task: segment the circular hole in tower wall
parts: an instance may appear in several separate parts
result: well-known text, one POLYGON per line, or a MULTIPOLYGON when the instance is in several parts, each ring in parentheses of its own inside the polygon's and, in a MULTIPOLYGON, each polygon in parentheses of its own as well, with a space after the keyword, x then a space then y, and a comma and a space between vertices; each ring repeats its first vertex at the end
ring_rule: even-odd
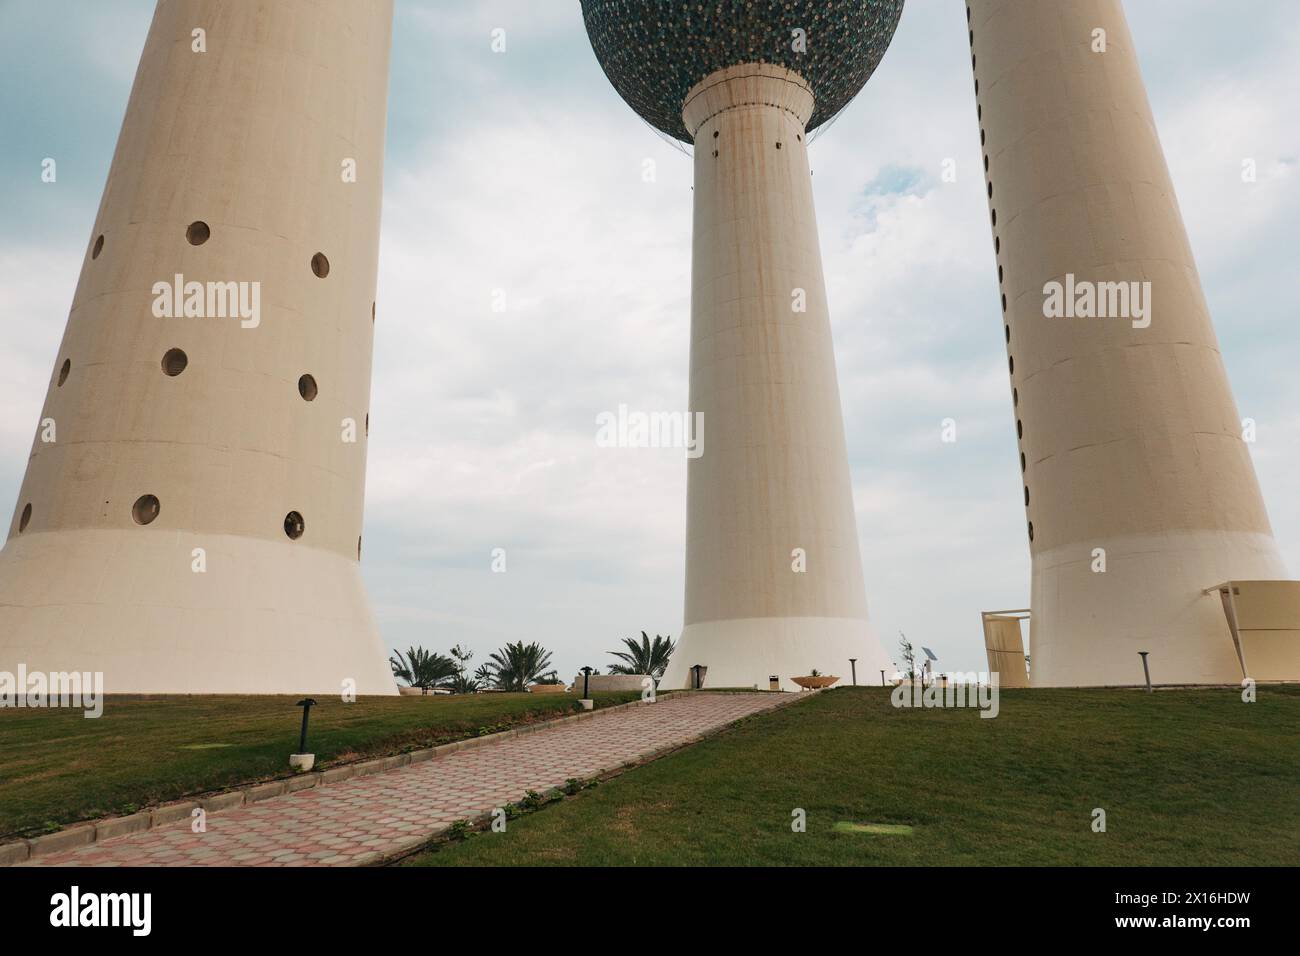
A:
POLYGON ((27 503, 23 509, 20 518, 18 526, 18 531, 20 534, 25 531, 30 521, 32 514, 32 507, 31 503, 27 503))
POLYGON ((132 518, 138 525, 147 525, 156 519, 160 511, 160 503, 158 498, 150 493, 139 497, 135 502, 132 508, 132 518))
POLYGON ((96 239, 92 251, 92 260, 98 258, 104 245, 104 237, 101 233, 96 239))
POLYGON ((308 374, 303 374, 298 381, 298 390, 301 397, 308 402, 312 401, 317 397, 318 391, 318 387, 316 381, 312 375, 308 374))
POLYGON ((210 238, 211 232, 209 227, 204 221, 195 221, 188 226, 186 232, 187 241, 192 245, 197 246, 204 244, 210 238))
POLYGON ((311 260, 311 267, 314 274, 319 278, 324 278, 328 276, 330 269, 329 259, 322 253, 319 252, 314 254, 311 260))
POLYGON ((296 540, 302 536, 305 530, 305 521, 302 515, 296 511, 290 511, 285 517, 283 524, 284 532, 291 539, 296 540))
POLYGON ((57 387, 61 387, 66 381, 70 373, 71 365, 70 359, 65 359, 61 366, 57 380, 57 387))
POLYGON ((187 368, 188 358, 185 352, 178 348, 168 349, 162 358, 161 367, 164 373, 171 377, 179 376, 187 368))

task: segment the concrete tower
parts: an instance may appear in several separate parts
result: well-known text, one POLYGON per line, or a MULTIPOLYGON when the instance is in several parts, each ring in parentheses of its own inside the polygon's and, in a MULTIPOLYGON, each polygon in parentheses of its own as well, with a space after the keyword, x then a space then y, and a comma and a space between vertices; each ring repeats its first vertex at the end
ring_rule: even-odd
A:
POLYGON ((339 692, 350 679, 362 694, 395 693, 359 573, 392 0, 161 0, 148 34, 0 564, 0 671, 103 671, 106 692, 339 692))
POLYGON ((893 667, 870 632, 808 163, 806 134, 837 114, 865 84, 892 38, 903 0, 718 0, 704 5, 678 0, 582 0, 587 29, 600 64, 623 99, 657 130, 694 146, 694 205, 689 408, 703 417, 703 454, 688 463, 685 625, 663 686, 686 687, 693 665, 707 666, 707 686, 767 686, 770 675, 792 690, 791 678, 815 670, 847 677, 854 657, 862 679, 893 667))
MULTIPOLYGON (((1149 651, 1153 680, 1162 683, 1236 682, 1243 676, 1218 595, 1204 591, 1228 580, 1285 578, 1287 574, 1275 544, 1142 81, 1132 39, 1119 0, 973 0, 967 7, 981 143, 999 279, 1032 563, 1031 678, 1035 686, 1138 684, 1144 679, 1138 650, 1149 651)), ((1292 678, 1300 678, 1300 653, 1294 654, 1292 678)))

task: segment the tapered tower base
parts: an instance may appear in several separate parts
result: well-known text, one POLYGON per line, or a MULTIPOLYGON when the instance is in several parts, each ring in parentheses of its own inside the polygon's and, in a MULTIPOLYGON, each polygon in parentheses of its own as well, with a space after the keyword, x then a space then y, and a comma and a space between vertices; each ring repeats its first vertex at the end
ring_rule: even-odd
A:
POLYGON ((801 690, 790 678, 808 675, 811 670, 841 678, 837 686, 851 684, 853 669, 850 659, 856 659, 857 684, 878 686, 883 670, 888 678, 896 669, 885 655, 866 621, 860 619, 806 618, 758 618, 697 623, 685 627, 661 684, 663 689, 679 689, 693 687, 691 669, 695 664, 707 667, 704 688, 754 687, 768 690, 770 677, 778 677, 780 690, 801 690))
MULTIPOLYGON (((1140 652, 1147 652, 1152 682, 1166 684, 1237 683, 1244 675, 1219 595, 1206 592, 1228 581, 1280 580, 1288 577, 1272 532, 1167 168, 1120 0, 973 0, 966 6, 977 109, 1010 381, 1032 571, 1030 633, 1032 686, 1139 685, 1145 680, 1140 652)), ((1300 678, 1299 641, 1287 667, 1285 646, 1267 658, 1271 677, 1300 678)), ((1286 630, 1300 624, 1300 601, 1282 589, 1278 619, 1286 630)))
POLYGON ((1166 535, 1143 535, 1099 541, 1108 556, 1106 573, 1093 573, 1091 552, 1070 546, 1037 553, 1033 561, 1031 686, 1142 685, 1145 678, 1139 651, 1147 651, 1152 682, 1163 684, 1219 684, 1240 682, 1243 674, 1218 594, 1203 592, 1216 583, 1234 578, 1265 580, 1286 579, 1286 569, 1271 535, 1230 532, 1190 532, 1166 535))
POLYGON ((689 409, 699 418, 697 456, 688 460, 684 629, 666 676, 667 687, 686 687, 692 665, 708 666, 706 686, 766 687, 774 674, 790 689, 790 678, 811 672, 851 676, 850 657, 868 672, 886 658, 869 628, 854 506, 808 161, 806 136, 842 111, 876 69, 897 27, 903 0, 844 3, 821 0, 770 0, 702 5, 686 0, 581 0, 594 52, 617 92, 645 121, 664 134, 695 146, 689 409))
POLYGON ((851 658, 858 658, 863 673, 887 664, 869 625, 804 133, 815 97, 800 75, 772 64, 742 64, 716 71, 691 90, 682 117, 696 144, 690 408, 703 417, 702 455, 689 461, 685 625, 668 677, 671 686, 688 686, 691 665, 707 665, 707 686, 767 687, 773 675, 791 690, 790 678, 816 671, 848 677, 851 658))
POLYGON ((357 563, 322 549, 292 548, 250 537, 172 532, 143 533, 135 530, 26 534, 10 541, 0 555, 0 670, 16 673, 20 664, 29 672, 103 672, 105 693, 235 693, 394 694, 395 689, 383 646, 371 619, 357 563), (194 549, 202 549, 203 564, 195 564, 194 549))
POLYGON ((40 417, 0 568, 0 672, 103 672, 107 693, 396 693, 359 575, 392 5, 391 0, 161 0, 149 31, 40 417))

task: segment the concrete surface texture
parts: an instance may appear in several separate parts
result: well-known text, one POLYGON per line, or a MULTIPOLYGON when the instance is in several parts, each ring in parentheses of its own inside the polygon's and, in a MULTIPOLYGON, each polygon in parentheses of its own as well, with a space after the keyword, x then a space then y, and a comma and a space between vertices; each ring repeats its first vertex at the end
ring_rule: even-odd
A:
POLYGON ((797 73, 775 65, 745 64, 720 69, 697 84, 687 96, 682 119, 695 140, 690 409, 703 417, 703 454, 688 461, 688 493, 685 626, 663 682, 665 688, 689 686, 689 667, 708 666, 707 687, 769 686, 769 676, 779 676, 782 689, 797 690, 790 678, 811 673, 847 674, 853 657, 864 675, 894 669, 870 631, 806 145, 805 125, 813 110, 813 91, 797 73))
POLYGON ((474 819, 523 798, 529 789, 541 792, 564 785, 569 778, 586 779, 726 727, 730 722, 799 700, 784 694, 702 694, 674 695, 649 704, 593 714, 588 720, 574 721, 408 766, 271 798, 213 814, 207 817, 205 832, 195 833, 189 815, 172 824, 37 857, 22 866, 344 866, 372 863, 419 846, 461 819, 474 819))
MULTIPOLYGON (((1288 576, 1274 541, 1143 84, 1132 38, 1119 0, 978 0, 967 5, 975 90, 1003 312, 1032 562, 1031 679, 1033 686, 1141 684, 1144 676, 1138 650, 1149 651, 1152 680, 1158 683, 1236 682, 1243 676, 1217 595, 1202 592, 1228 579, 1281 579, 1288 576), (1049 299, 1059 291, 1076 304, 1073 315, 1055 315, 1049 299)), ((1290 678, 1300 678, 1299 643, 1291 654, 1290 678)))
POLYGON ((395 693, 359 574, 392 2, 174 0, 159 4, 146 42, 46 398, 6 546, 0 554, 0 671, 103 671, 106 692, 337 692, 349 680, 359 693, 395 693))

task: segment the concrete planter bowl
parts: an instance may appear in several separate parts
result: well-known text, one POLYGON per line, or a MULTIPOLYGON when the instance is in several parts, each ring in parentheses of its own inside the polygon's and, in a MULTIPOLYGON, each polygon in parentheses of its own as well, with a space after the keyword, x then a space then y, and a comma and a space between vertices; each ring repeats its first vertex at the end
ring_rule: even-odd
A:
POLYGON ((791 680, 805 690, 812 689, 820 689, 832 686, 840 679, 838 676, 825 675, 821 676, 808 676, 792 677, 791 680))

